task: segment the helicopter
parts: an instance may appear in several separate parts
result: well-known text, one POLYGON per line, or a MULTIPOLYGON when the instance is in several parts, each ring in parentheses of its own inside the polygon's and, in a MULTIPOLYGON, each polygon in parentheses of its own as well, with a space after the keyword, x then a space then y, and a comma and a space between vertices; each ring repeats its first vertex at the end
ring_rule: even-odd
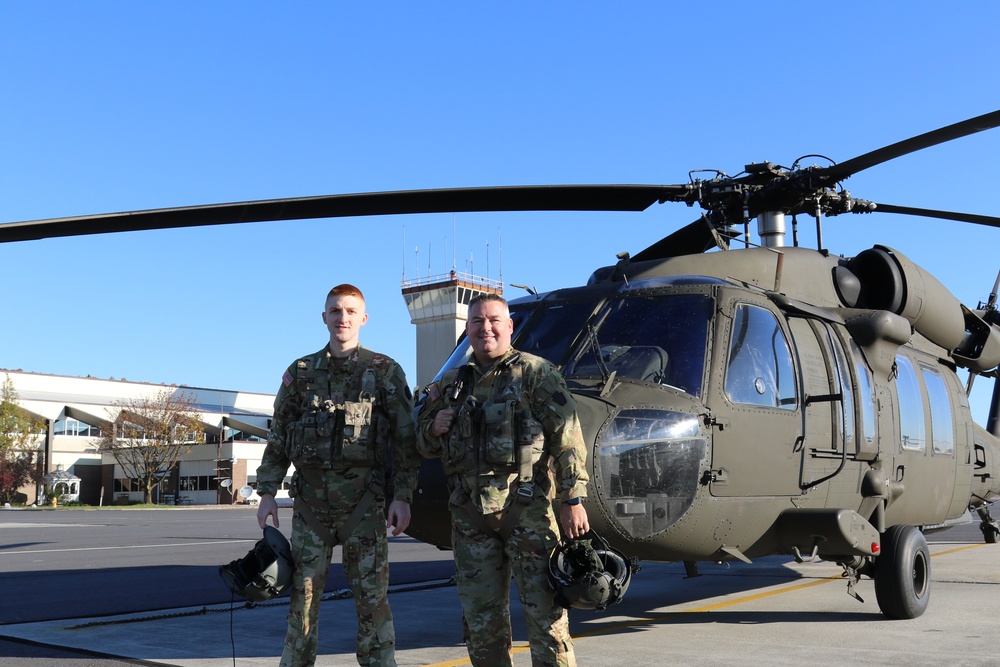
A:
MULTIPOLYGON (((922 149, 1000 126, 999 110, 901 141, 839 163, 804 166, 802 157, 789 168, 767 162, 751 163, 734 177, 720 171, 690 172, 688 182, 674 185, 535 185, 362 193, 196 206, 0 224, 0 242, 113 232, 250 222, 412 213, 539 210, 642 211, 659 202, 701 207, 699 218, 634 255, 620 252, 617 263, 595 269, 587 283, 510 300, 514 348, 549 359, 562 373, 575 401, 588 450, 589 494, 585 501, 592 528, 631 560, 684 562, 688 576, 697 576, 699 562, 745 561, 776 554, 835 563, 843 569, 849 594, 860 600, 856 588, 862 576, 873 579, 879 609, 890 619, 914 619, 925 612, 931 595, 930 555, 924 534, 946 528, 975 512, 986 543, 1000 542, 1000 526, 988 510, 1000 493, 1000 384, 996 383, 987 428, 974 423, 968 398, 976 377, 998 378, 1000 359, 999 277, 987 300, 970 309, 900 251, 880 244, 851 256, 835 255, 822 246, 822 221, 837 215, 895 213, 1000 227, 997 217, 878 203, 853 197, 842 182, 860 171, 922 149), (815 220, 817 249, 802 247, 798 239, 798 216, 815 220), (756 219, 759 243, 750 241, 750 224, 756 219), (784 244, 790 216, 792 244, 784 244), (957 369, 970 373, 964 386, 957 369)), ((451 546, 445 478, 439 461, 423 462, 408 535, 442 548, 451 546)), ((461 339, 438 375, 470 358, 470 346, 461 339)))

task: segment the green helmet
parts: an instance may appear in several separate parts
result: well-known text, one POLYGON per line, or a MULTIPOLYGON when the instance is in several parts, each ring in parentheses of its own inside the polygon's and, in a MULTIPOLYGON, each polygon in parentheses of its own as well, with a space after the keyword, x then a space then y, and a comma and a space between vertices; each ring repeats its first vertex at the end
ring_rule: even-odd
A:
POLYGON ((233 593, 244 597, 254 602, 262 602, 281 595, 291 584, 294 567, 289 542, 279 530, 271 526, 265 526, 262 537, 246 556, 219 568, 220 576, 233 593))

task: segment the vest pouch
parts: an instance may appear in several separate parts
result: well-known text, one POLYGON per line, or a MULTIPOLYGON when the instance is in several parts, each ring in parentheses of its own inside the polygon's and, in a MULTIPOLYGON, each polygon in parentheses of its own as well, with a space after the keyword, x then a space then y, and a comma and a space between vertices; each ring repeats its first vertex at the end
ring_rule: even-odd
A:
POLYGON ((343 435, 341 443, 341 457, 344 461, 373 463, 370 434, 372 419, 372 402, 344 402, 344 416, 343 435))
POLYGON ((517 445, 520 449, 528 446, 531 458, 531 464, 534 465, 540 459, 544 449, 544 431, 541 423, 536 420, 528 409, 518 411, 518 420, 517 445))
POLYGON ((298 421, 290 425, 288 429, 289 451, 289 458, 296 467, 329 466, 331 442, 329 438, 324 438, 319 435, 320 426, 318 422, 329 414, 327 413, 307 413, 298 421))
POLYGON ((503 403, 491 403, 483 406, 483 415, 486 446, 485 456, 487 464, 499 468, 511 467, 515 462, 515 446, 513 429, 514 411, 515 401, 511 400, 503 403))
POLYGON ((461 466, 468 446, 472 442, 473 428, 473 416, 470 410, 463 405, 457 412, 451 431, 442 438, 443 452, 443 462, 447 468, 461 466))

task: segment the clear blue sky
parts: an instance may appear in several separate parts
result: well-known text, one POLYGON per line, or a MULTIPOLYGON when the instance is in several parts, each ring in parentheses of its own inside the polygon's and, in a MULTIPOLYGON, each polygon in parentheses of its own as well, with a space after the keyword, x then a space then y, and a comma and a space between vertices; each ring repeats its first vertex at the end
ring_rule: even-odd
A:
MULTIPOLYGON (((162 207, 390 189, 560 183, 684 183, 691 169, 718 169, 735 175, 750 161, 789 165, 801 155, 819 153, 840 161, 926 131, 1000 108, 1000 4, 910 3, 438 2, 39 2, 0 3, 0 222, 162 207)), ((458 268, 545 290, 580 283, 621 250, 636 252, 694 218, 697 212, 675 203, 642 213, 452 214, 256 224, 59 239, 0 245, 0 368, 272 393, 289 361, 325 344, 320 313, 327 288, 345 280, 365 290, 370 316, 361 343, 395 357, 415 377, 414 331, 400 293, 400 279, 458 268)), ((933 273, 971 307, 987 296, 1000 269, 998 229, 890 215, 833 218, 824 227, 825 246, 849 256, 880 242, 896 248, 933 273)), ((995 192, 1000 130, 994 130, 874 167, 846 181, 853 196, 887 203, 999 215, 995 192)), ((803 225, 803 243, 812 245, 810 225, 803 225)))

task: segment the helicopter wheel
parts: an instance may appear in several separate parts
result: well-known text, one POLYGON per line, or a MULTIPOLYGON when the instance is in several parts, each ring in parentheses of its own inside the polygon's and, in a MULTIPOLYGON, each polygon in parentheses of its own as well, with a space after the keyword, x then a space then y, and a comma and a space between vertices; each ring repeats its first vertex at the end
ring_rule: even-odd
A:
POLYGON ((907 525, 896 525, 891 527, 882 535, 880 555, 875 559, 874 578, 876 596, 880 609, 887 617, 895 619, 912 619, 920 616, 927 609, 930 593, 930 555, 926 540, 917 528, 907 525))
POLYGON ((995 522, 983 522, 980 526, 982 532, 986 543, 997 543, 1000 539, 1000 530, 995 522))

